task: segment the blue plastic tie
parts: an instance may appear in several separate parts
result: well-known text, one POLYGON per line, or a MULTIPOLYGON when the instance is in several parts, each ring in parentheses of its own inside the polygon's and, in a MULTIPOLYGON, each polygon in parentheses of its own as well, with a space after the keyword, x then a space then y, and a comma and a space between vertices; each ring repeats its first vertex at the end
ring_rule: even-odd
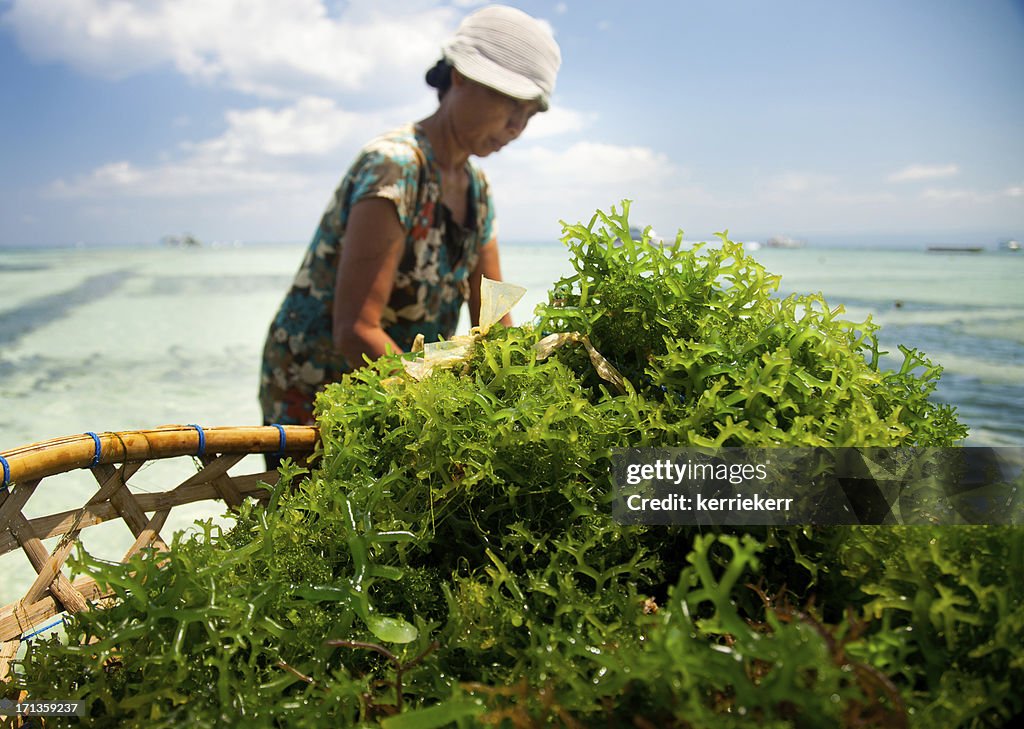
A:
POLYGON ((10 467, 8 461, 2 456, 0 456, 0 465, 2 465, 3 473, 3 478, 2 485, 0 485, 0 489, 7 490, 10 483, 10 467))
POLYGON ((189 424, 189 427, 193 428, 197 431, 199 443, 198 444, 198 450, 196 455, 202 457, 205 453, 206 444, 205 439, 205 435, 203 430, 198 424, 189 424))
POLYGON ((26 641, 46 631, 65 623, 64 617, 61 619, 48 625, 41 628, 35 631, 30 634, 26 635, 21 638, 22 641, 26 641))
POLYGON ((279 434, 279 446, 277 451, 272 455, 279 457, 284 455, 286 447, 286 434, 283 426, 279 424, 273 424, 272 427, 278 428, 279 434))
POLYGON ((94 468, 99 464, 101 457, 101 441, 97 434, 93 432, 87 432, 86 435, 88 435, 93 439, 95 448, 94 452, 94 456, 89 466, 90 468, 94 468))

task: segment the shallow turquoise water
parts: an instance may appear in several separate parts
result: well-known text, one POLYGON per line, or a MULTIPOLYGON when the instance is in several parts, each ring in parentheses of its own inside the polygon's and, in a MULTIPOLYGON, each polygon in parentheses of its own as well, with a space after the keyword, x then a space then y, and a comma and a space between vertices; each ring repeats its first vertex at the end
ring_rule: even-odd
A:
MULTIPOLYGON (((301 258, 304 245, 189 250, 173 249, 7 250, 0 252, 0 450, 68 434, 155 427, 167 423, 198 423, 204 426, 257 424, 261 418, 255 398, 263 336, 301 258)), ((752 254, 772 272, 782 275, 781 294, 822 291, 831 305, 844 304, 849 319, 861 320, 869 316, 882 325, 881 344, 895 353, 898 342, 921 349, 946 368, 936 398, 955 405, 971 429, 970 444, 1024 446, 1024 254, 940 255, 922 251, 808 249, 762 250, 752 254)), ((529 321, 553 281, 572 270, 561 244, 504 246, 504 278, 529 290, 512 314, 517 322, 529 321)), ((96 486, 84 470, 49 479, 28 507, 31 515, 80 506, 96 486)), ((133 540, 123 524, 109 524, 87 531, 85 541, 93 551, 116 558, 133 540)), ((155 464, 141 472, 139 484, 162 488, 190 473, 187 461, 177 465, 155 464)), ((220 507, 199 505, 175 511, 165 533, 221 511, 220 507)), ((0 590, 0 605, 23 593, 29 575, 12 568, 0 590)))

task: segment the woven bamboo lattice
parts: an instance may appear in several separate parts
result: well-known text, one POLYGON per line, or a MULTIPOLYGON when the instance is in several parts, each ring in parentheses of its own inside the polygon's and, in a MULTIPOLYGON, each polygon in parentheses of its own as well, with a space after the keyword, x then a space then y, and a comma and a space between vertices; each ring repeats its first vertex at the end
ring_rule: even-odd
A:
POLYGON ((0 609, 0 681, 6 680, 23 636, 48 619, 63 613, 89 610, 90 604, 109 596, 91 577, 81 577, 72 582, 64 572, 65 564, 83 529, 112 520, 122 520, 136 538, 122 562, 149 546, 161 550, 168 548, 160 533, 173 507, 218 498, 234 509, 247 497, 261 498, 269 494, 261 484, 275 484, 278 477, 276 470, 235 476, 228 472, 248 454, 277 452, 298 459, 312 455, 318 442, 318 430, 311 426, 267 426, 200 428, 196 426, 166 426, 157 429, 96 434, 90 433, 42 442, 0 453, 5 487, 0 490, 0 556, 21 548, 38 576, 22 599, 0 609), (31 519, 23 515, 26 504, 39 490, 43 478, 79 468, 90 468, 99 488, 82 507, 31 519), (148 461, 186 456, 199 460, 200 470, 168 491, 139 493, 131 490, 129 480, 148 461), (42 540, 59 537, 54 550, 46 549, 42 540))

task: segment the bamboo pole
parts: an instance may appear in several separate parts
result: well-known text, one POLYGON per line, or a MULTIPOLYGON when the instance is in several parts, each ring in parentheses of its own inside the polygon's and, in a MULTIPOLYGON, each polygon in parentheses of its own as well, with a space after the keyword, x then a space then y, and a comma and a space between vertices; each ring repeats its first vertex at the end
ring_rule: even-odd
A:
MULTIPOLYGON (((146 430, 96 433, 101 443, 99 464, 119 463, 187 455, 199 455, 199 433, 193 426, 172 425, 146 430)), ((49 476, 70 470, 89 467, 95 458, 96 444, 90 435, 82 434, 35 443, 0 453, 9 463, 11 483, 49 476)), ((205 452, 226 454, 275 453, 280 446, 280 431, 275 426, 204 427, 205 452)), ((289 426, 284 426, 286 456, 312 452, 318 439, 318 430, 313 426, 289 426)))

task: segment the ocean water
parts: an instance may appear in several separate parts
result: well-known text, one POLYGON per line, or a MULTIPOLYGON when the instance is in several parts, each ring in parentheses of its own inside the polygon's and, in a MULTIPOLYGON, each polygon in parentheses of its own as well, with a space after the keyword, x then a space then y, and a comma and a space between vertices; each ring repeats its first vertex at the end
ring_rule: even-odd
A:
MULTIPOLYGON (((197 423, 204 426, 259 424, 256 394, 260 353, 266 329, 303 255, 304 245, 187 249, 147 248, 0 250, 0 451, 69 434, 148 428, 170 423, 197 423)), ((809 249, 762 249, 753 254, 770 272, 782 274, 782 293, 823 292, 831 305, 844 304, 847 318, 861 321, 869 315, 881 325, 882 347, 898 353, 897 343, 921 349, 946 369, 935 398, 954 405, 971 430, 968 444, 1024 446, 1024 254, 987 252, 980 255, 937 254, 910 250, 809 249)), ((503 246, 503 278, 529 290, 512 314, 516 322, 530 321, 535 304, 545 299, 551 283, 572 270, 561 244, 503 246)), ((26 510, 31 517, 82 505, 96 486, 87 470, 45 479, 26 510)), ((131 534, 119 521, 88 530, 83 539, 91 552, 117 558, 132 544, 131 534)), ((187 458, 145 467, 134 482, 142 488, 165 488, 193 472, 187 458)), ((19 597, 30 583, 31 572, 19 554, 3 556, 4 579, 0 585, 0 605, 19 597)), ((200 517, 214 517, 224 510, 211 504, 177 508, 163 531, 165 537, 200 517)), ((247 465, 257 471, 261 463, 251 458, 247 465)))

